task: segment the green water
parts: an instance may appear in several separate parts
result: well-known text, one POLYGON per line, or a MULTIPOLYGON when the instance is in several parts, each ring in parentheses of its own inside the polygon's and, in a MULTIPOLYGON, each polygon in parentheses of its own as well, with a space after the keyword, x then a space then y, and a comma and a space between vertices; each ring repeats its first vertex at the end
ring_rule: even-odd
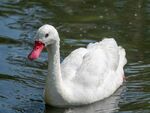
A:
POLYGON ((109 113, 113 112, 118 113, 150 113, 150 39, 150 0, 0 0, 0 113, 76 113, 109 113), (33 38, 37 29, 42 25, 48 23, 56 27, 60 35, 61 41, 61 61, 73 50, 79 47, 84 47, 89 43, 99 41, 105 37, 114 37, 120 46, 121 45, 126 49, 128 62, 125 68, 125 72, 127 80, 121 88, 112 96, 100 102, 85 106, 73 108, 67 108, 63 109, 45 106, 43 99, 43 91, 45 83, 45 78, 47 74, 47 53, 45 50, 39 59, 33 62, 28 61, 27 56, 33 45, 33 38))

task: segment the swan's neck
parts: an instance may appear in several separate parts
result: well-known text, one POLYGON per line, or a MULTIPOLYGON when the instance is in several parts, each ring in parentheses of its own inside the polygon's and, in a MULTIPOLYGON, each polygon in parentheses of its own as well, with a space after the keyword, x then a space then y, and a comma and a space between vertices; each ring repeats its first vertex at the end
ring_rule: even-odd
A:
POLYGON ((47 48, 48 50, 48 74, 46 83, 48 84, 50 83, 52 85, 59 85, 62 81, 61 75, 60 64, 60 57, 59 46, 59 42, 57 42, 53 44, 48 46, 47 48))
POLYGON ((59 45, 59 41, 51 45, 47 46, 48 52, 48 75, 46 79, 45 95, 45 101, 46 99, 47 103, 52 102, 55 104, 56 104, 55 101, 56 99, 62 102, 63 102, 62 94, 63 92, 63 86, 61 74, 60 63, 60 58, 59 45))

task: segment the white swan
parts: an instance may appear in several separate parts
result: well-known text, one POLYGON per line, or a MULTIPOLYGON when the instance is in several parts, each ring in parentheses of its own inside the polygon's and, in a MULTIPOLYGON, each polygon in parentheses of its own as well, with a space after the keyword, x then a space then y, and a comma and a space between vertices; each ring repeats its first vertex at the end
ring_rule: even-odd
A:
POLYGON ((67 106, 89 104, 103 99, 111 95, 122 85, 123 81, 124 73, 123 68, 127 61, 125 57, 125 51, 122 47, 118 47, 117 43, 113 38, 107 39, 103 39, 102 41, 94 43, 90 43, 86 48, 80 48, 75 50, 68 56, 64 60, 60 65, 60 58, 59 45, 60 41, 59 36, 57 30, 53 26, 49 25, 44 25, 39 28, 36 35, 36 39, 34 48, 28 57, 31 60, 38 58, 43 48, 46 47, 48 51, 48 75, 46 79, 45 94, 45 102, 50 105, 62 107, 67 106))

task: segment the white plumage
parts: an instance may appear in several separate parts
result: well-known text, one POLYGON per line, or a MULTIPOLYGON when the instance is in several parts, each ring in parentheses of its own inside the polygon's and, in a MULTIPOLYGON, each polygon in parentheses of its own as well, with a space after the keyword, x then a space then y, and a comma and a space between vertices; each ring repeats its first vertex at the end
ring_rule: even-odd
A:
POLYGON ((48 58, 49 63, 48 74, 46 81, 45 94, 45 100, 48 104, 56 106, 62 106, 79 105, 93 103, 93 102, 101 100, 111 95, 122 85, 123 81, 124 73, 123 68, 127 61, 126 62, 125 54, 125 50, 121 47, 117 45, 116 41, 112 38, 106 38, 99 42, 94 43, 90 43, 87 47, 88 48, 80 48, 75 50, 68 55, 60 65, 59 44, 59 37, 57 32, 53 26, 49 25, 44 25, 38 30, 37 35, 42 37, 38 39, 45 44, 44 40, 42 35, 47 32, 53 34, 54 37, 49 37, 45 40, 49 41, 50 46, 46 45, 48 50, 49 56, 49 60, 48 58), (54 41, 51 44, 50 41, 54 41))

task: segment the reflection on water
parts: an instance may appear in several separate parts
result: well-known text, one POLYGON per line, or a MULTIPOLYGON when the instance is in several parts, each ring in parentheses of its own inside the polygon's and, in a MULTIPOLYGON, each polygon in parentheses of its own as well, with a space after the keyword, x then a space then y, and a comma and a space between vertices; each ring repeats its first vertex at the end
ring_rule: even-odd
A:
POLYGON ((150 0, 139 0, 135 1, 127 0, 122 1, 120 0, 109 0, 109 2, 104 0, 69 0, 71 1, 63 0, 37 0, 39 1, 32 0, 28 1, 22 0, 6 0, 4 1, 0 1, 0 24, 1 28, 0 33, 0 113, 30 113, 57 112, 71 113, 96 112, 100 113, 107 112, 140 112, 149 113, 150 105, 149 106, 150 98, 150 87, 149 89, 150 81, 149 77, 150 71, 150 30, 149 24, 150 14, 150 0), (89 43, 98 41, 105 37, 115 37, 118 43, 126 49, 128 62, 125 68, 127 79, 127 81, 124 85, 125 88, 121 88, 122 90, 117 91, 114 95, 104 101, 95 103, 91 105, 74 108, 60 109, 47 106, 45 107, 42 94, 45 83, 45 77, 47 74, 47 52, 43 51, 41 58, 33 62, 28 61, 26 57, 31 48, 34 35, 38 27, 46 23, 54 25, 59 31, 61 39, 61 61, 73 50, 79 47, 84 47, 89 43))

